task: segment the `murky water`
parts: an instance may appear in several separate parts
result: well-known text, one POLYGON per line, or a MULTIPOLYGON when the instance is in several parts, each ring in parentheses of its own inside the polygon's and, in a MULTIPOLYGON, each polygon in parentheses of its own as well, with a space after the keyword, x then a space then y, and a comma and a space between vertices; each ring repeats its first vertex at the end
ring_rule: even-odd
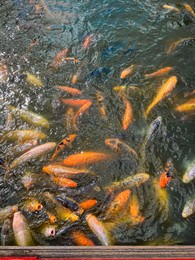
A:
MULTIPOLYGON (((46 117, 52 125, 46 132, 47 136, 46 141, 59 142, 73 132, 68 131, 66 127, 66 115, 68 107, 62 104, 61 99, 72 97, 54 87, 60 85, 68 85, 83 91, 82 98, 92 100, 92 105, 84 115, 79 118, 77 136, 72 148, 61 153, 57 158, 62 160, 68 155, 83 151, 95 151, 113 153, 104 143, 106 138, 118 138, 128 144, 139 153, 150 124, 158 116, 162 116, 163 130, 153 141, 146 156, 145 171, 151 174, 151 179, 158 179, 167 160, 171 158, 174 166, 174 177, 167 186, 168 208, 164 208, 160 203, 151 181, 133 189, 133 194, 137 195, 140 205, 140 211, 146 220, 134 226, 128 217, 122 220, 118 217, 110 223, 105 222, 115 245, 130 245, 195 244, 194 216, 184 219, 181 215, 185 202, 194 192, 194 182, 185 185, 181 179, 188 165, 194 158, 195 129, 194 115, 175 112, 174 107, 188 100, 185 95, 195 89, 194 65, 195 66, 194 44, 193 40, 179 47, 172 53, 167 55, 166 50, 170 44, 183 38, 195 38, 195 18, 183 7, 182 2, 170 1, 169 4, 178 7, 181 13, 162 8, 166 1, 116 1, 68 1, 62 0, 36 1, 40 4, 35 5, 35 1, 7 0, 0 3, 0 62, 7 65, 8 78, 0 84, 0 120, 2 131, 5 126, 8 110, 6 105, 11 105, 37 113, 46 117), (152 110, 146 120, 143 113, 152 101, 158 87, 169 77, 175 75, 178 80, 176 87, 172 93, 152 110), (116 85, 137 86, 138 90, 130 90, 124 93, 133 106, 133 121, 125 132, 121 124, 124 111, 123 100, 112 90, 116 85), (56 54, 65 48, 69 48, 68 57, 75 57, 81 62, 66 61, 56 68, 51 66, 56 54), (149 73, 171 65, 174 69, 168 75, 152 78, 145 78, 144 73, 149 73), (97 91, 102 91, 108 120, 104 120, 100 113, 96 96, 97 91), (27 72, 38 76, 45 85, 41 88, 28 83, 23 75, 27 72), (134 75, 120 80, 120 72, 132 64, 137 65, 134 75), (88 48, 82 47, 87 35, 93 35, 88 48), (79 75, 77 84, 70 83, 74 74, 79 75), (39 9, 42 3, 43 8, 39 9)), ((81 230, 97 244, 101 244, 97 238, 89 228, 84 217, 64 235, 58 237, 46 238, 40 235, 40 226, 47 221, 45 210, 50 210, 42 197, 43 192, 48 191, 55 195, 66 194, 78 202, 95 197, 98 201, 98 206, 89 211, 103 221, 103 202, 107 199, 104 187, 114 181, 118 181, 138 172, 137 166, 131 156, 118 153, 114 160, 91 166, 91 170, 97 173, 96 177, 90 176, 79 178, 77 189, 60 188, 53 183, 48 175, 42 172, 42 167, 47 164, 50 156, 23 164, 8 175, 8 180, 4 181, 5 170, 1 169, 1 207, 17 204, 22 205, 27 198, 36 197, 43 201, 44 210, 37 213, 23 212, 36 239, 36 245, 76 245, 70 233, 76 229, 81 230), (21 177, 26 170, 38 173, 38 181, 34 188, 26 190, 21 183, 21 177)), ((1 156, 8 164, 15 158, 8 155, 15 143, 4 142, 1 146, 1 156)), ((11 126, 12 130, 33 128, 17 118, 11 126)), ((59 220, 57 229, 68 223, 59 220)), ((195 9, 194 2, 190 0, 187 2, 195 9)), ((14 240, 7 243, 15 244, 14 240)))

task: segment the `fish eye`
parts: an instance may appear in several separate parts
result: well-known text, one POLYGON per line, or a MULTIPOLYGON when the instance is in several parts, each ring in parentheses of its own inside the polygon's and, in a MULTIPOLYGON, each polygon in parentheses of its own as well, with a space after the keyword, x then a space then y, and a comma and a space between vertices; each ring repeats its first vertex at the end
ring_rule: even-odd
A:
POLYGON ((70 139, 68 138, 64 139, 68 142, 70 142, 70 139))

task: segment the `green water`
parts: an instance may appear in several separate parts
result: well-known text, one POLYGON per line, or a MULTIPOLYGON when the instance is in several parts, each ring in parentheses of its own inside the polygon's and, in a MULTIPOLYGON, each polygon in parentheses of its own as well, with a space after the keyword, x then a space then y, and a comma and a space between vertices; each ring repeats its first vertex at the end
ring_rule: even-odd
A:
MULTIPOLYGON (((86 113, 78 121, 79 129, 76 140, 71 149, 61 154, 59 158, 63 159, 68 155, 82 151, 97 151, 113 153, 104 143, 105 138, 119 138, 135 149, 139 153, 149 125, 157 116, 161 116, 163 120, 163 130, 153 143, 146 160, 146 171, 154 178, 159 176, 167 160, 171 157, 175 170, 175 177, 167 187, 169 204, 169 214, 160 209, 150 182, 146 183, 133 191, 138 197, 140 203, 141 211, 145 217, 145 222, 135 226, 115 220, 116 224, 111 232, 115 239, 114 245, 146 245, 150 243, 159 244, 194 244, 195 232, 194 228, 195 220, 193 216, 186 220, 182 219, 181 212, 187 199, 194 191, 194 182, 183 184, 181 180, 187 166, 194 158, 195 129, 194 115, 177 113, 173 110, 177 105, 187 101, 185 94, 194 90, 195 80, 194 68, 195 62, 194 41, 179 47, 171 54, 166 54, 166 49, 169 44, 182 38, 195 37, 195 20, 184 8, 181 1, 170 1, 169 4, 177 7, 181 10, 181 14, 161 8, 167 1, 129 1, 125 0, 117 1, 106 0, 102 1, 46 1, 51 14, 44 9, 36 15, 34 5, 26 1, 15 0, 9 1, 0 2, 0 61, 7 66, 9 75, 6 82, 0 83, 0 121, 2 130, 6 122, 7 110, 5 105, 9 104, 38 113, 46 117, 51 123, 50 129, 46 131, 47 137, 46 141, 54 141, 58 143, 71 133, 66 130, 65 117, 68 108, 61 104, 60 99, 65 94, 55 89, 55 85, 67 85, 83 90, 83 97, 92 101, 92 105, 86 113), (129 91, 125 96, 131 101, 133 108, 133 121, 126 131, 122 130, 121 122, 124 111, 123 101, 113 92, 113 87, 118 85, 134 85, 139 87, 140 91, 129 91), (156 90, 169 76, 177 76, 178 81, 175 89, 171 94, 152 110, 146 121, 144 118, 144 112, 153 99, 156 90), (76 57, 80 62, 75 64, 69 60, 56 69, 51 69, 51 64, 56 54, 64 48, 69 48, 69 57, 76 57), (96 90, 103 92, 108 119, 106 123, 101 117, 96 99, 96 90), (29 84, 21 77, 26 71, 38 76, 44 84, 43 88, 38 88, 29 84), (166 66, 171 66, 175 68, 167 75, 149 79, 144 78, 144 73, 150 73, 166 66), (132 64, 138 64, 135 73, 124 80, 120 79, 120 72, 132 64), (94 34, 88 49, 83 49, 83 41, 88 34, 94 34), (71 77, 79 71, 79 81, 75 85, 71 85, 71 77), (34 38, 38 40, 38 45, 28 49, 34 38)), ((17 203, 29 196, 41 196, 41 192, 48 190, 54 194, 59 193, 66 193, 79 202, 92 196, 98 199, 99 203, 105 200, 105 192, 95 192, 91 189, 78 192, 59 188, 51 183, 50 178, 41 172, 42 166, 49 162, 41 159, 18 167, 9 178, 7 183, 2 182, 5 173, 2 168, 0 188, 1 200, 1 207, 17 203), (43 175, 42 182, 29 191, 25 190, 21 184, 20 177, 26 169, 31 170, 43 175)), ((94 181, 101 189, 113 181, 118 181, 136 172, 136 166, 129 156, 121 153, 114 161, 98 164, 90 168, 100 177, 94 180, 88 178, 80 180, 78 190, 94 181)), ((37 244, 58 245, 75 245, 68 235, 59 238, 45 239, 37 244)), ((39 222, 44 221, 44 217, 40 215, 26 214, 27 218, 33 231, 39 236, 39 222)), ((100 244, 88 227, 85 220, 81 220, 77 228, 83 230, 96 244, 100 244)), ((9 162, 14 159, 7 156, 9 149, 12 149, 12 144, 5 143, 1 144, 1 158, 9 162)), ((21 120, 16 120, 12 127, 13 129, 29 129, 28 125, 21 120)), ((101 216, 99 210, 93 209, 96 216, 101 216)), ((187 1, 195 9, 194 1, 187 1)))

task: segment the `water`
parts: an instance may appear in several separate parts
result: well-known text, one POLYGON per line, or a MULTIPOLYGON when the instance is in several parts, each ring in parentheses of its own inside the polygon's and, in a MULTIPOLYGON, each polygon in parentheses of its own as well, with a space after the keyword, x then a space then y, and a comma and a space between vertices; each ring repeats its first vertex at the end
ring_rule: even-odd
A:
MULTIPOLYGON (((166 55, 166 48, 172 42, 184 38, 195 37, 195 20, 176 0, 168 2, 182 10, 181 14, 161 8, 167 2, 151 1, 116 1, 106 0, 99 3, 95 1, 46 1, 48 8, 35 13, 35 4, 29 1, 9 0, 0 4, 1 39, 0 60, 7 66, 9 74, 7 81, 1 84, 0 94, 1 106, 1 125, 4 126, 7 114, 6 103, 25 109, 31 110, 44 116, 51 122, 51 128, 46 132, 48 141, 54 141, 58 143, 70 134, 65 127, 65 115, 67 108, 60 103, 60 98, 66 95, 54 88, 58 85, 71 85, 71 77, 78 72, 79 82, 72 86, 84 91, 83 98, 90 99, 93 103, 88 112, 79 119, 77 136, 76 141, 71 149, 61 154, 60 158, 64 158, 73 153, 90 150, 113 153, 104 143, 105 138, 119 138, 139 152, 149 125, 158 115, 163 118, 164 129, 161 136, 157 137, 150 153, 147 157, 147 167, 146 172, 150 172, 151 176, 158 177, 167 159, 171 158, 175 168, 175 179, 168 185, 169 215, 161 211, 150 182, 133 191, 139 198, 141 211, 145 217, 145 221, 139 225, 131 226, 130 221, 122 222, 115 220, 116 224, 110 232, 115 238, 114 245, 181 244, 194 244, 195 233, 194 226, 194 217, 185 220, 180 216, 185 202, 190 195, 194 193, 194 182, 187 185, 182 184, 181 178, 187 166, 194 158, 194 116, 184 116, 174 111, 174 107, 186 100, 185 94, 193 90, 195 80, 194 67, 195 63, 194 48, 194 43, 178 47, 174 53, 166 55), (143 75, 157 70, 166 66, 173 66, 174 70, 168 75, 175 75, 178 79, 177 86, 171 95, 152 110, 146 121, 143 116, 145 110, 152 100, 156 90, 168 76, 146 79, 143 75), (126 95, 133 105, 133 122, 126 131, 122 130, 121 123, 124 107, 122 100, 111 90, 118 85, 134 85, 140 88, 140 92, 129 91, 126 95), (68 56, 77 58, 80 62, 75 64, 70 60, 55 69, 50 68, 56 54, 67 47, 69 51, 68 56), (96 90, 103 92, 108 119, 106 123, 101 117, 96 99, 96 90), (26 71, 38 76, 44 82, 44 87, 38 88, 28 84, 22 76, 26 71), (121 81, 120 76, 121 71, 132 64, 137 64, 136 72, 131 76, 121 81), (86 36, 93 34, 89 48, 83 49, 83 42, 86 36), (30 45, 36 40, 38 44, 34 46, 30 45)), ((56 186, 50 182, 50 178, 41 172, 42 167, 49 161, 40 159, 17 168, 6 184, 1 180, 1 207, 20 203, 27 197, 40 195, 42 190, 51 192, 55 194, 60 192, 56 186), (42 184, 26 192, 21 183, 21 176, 26 169, 40 173, 42 184)), ((98 180, 85 179, 80 181, 79 186, 80 192, 69 191, 70 195, 79 202, 91 196, 97 198, 100 202, 105 200, 105 192, 91 191, 90 183, 103 187, 113 181, 118 181, 136 172, 136 167, 130 157, 122 154, 113 162, 98 164, 91 168, 99 176, 98 180), (88 194, 82 187, 86 185, 90 186, 88 194)), ((73 245, 74 243, 70 236, 63 236, 59 238, 38 240, 37 244, 58 245, 73 245)), ((46 220, 43 214, 37 215, 25 214, 34 233, 39 237, 39 225, 46 220)), ((100 244, 83 219, 77 227, 84 231, 95 243, 100 244)), ((1 157, 8 161, 13 160, 7 154, 12 145, 5 142, 1 147, 1 157)), ((28 125, 21 120, 17 119, 12 129, 29 129, 28 125)), ((194 1, 187 1, 194 8, 194 1)), ((101 214, 96 209, 93 214, 101 214)))

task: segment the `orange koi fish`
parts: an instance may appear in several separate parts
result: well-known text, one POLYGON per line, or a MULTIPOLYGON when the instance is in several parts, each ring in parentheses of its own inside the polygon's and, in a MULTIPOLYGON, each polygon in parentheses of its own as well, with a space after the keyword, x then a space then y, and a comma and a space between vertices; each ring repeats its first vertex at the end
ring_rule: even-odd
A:
POLYGON ((73 95, 73 96, 77 95, 81 95, 82 93, 82 91, 78 90, 78 89, 66 86, 56 86, 56 88, 57 88, 68 93, 73 95))
POLYGON ((105 109, 104 102, 104 98, 103 94, 99 91, 97 91, 96 94, 96 98, 99 105, 99 110, 101 115, 103 119, 107 119, 106 111, 105 109))
POLYGON ((82 106, 80 108, 74 116, 72 122, 73 127, 78 131, 77 122, 78 118, 86 112, 92 104, 92 103, 93 102, 89 101, 82 106))
POLYGON ((83 234, 83 232, 77 230, 76 232, 76 230, 72 232, 71 235, 76 245, 81 246, 94 246, 94 243, 88 238, 83 234))
POLYGON ((168 80, 166 80, 164 84, 160 87, 156 96, 152 102, 149 106, 146 111, 146 116, 148 116, 148 115, 153 108, 163 99, 175 88, 177 81, 177 77, 175 76, 170 77, 168 80))
POLYGON ((74 57, 66 57, 62 59, 64 60, 62 61, 66 61, 69 60, 74 62, 74 64, 79 63, 77 62, 81 62, 74 57))
POLYGON ((65 105, 70 106, 74 108, 78 108, 81 107, 87 103, 91 102, 90 100, 86 99, 77 100, 75 99, 66 99, 62 98, 62 101, 65 105))
POLYGON ((87 200, 80 203, 79 205, 82 209, 87 210, 91 209, 93 207, 97 204, 97 200, 93 199, 89 199, 91 200, 87 200))
POLYGON ((182 104, 177 106, 175 109, 176 111, 183 112, 195 111, 195 98, 193 98, 188 101, 182 104))
POLYGON ((137 224, 144 221, 144 217, 140 215, 140 208, 138 199, 136 195, 134 194, 133 194, 130 201, 130 205, 129 210, 131 219, 133 223, 133 224, 137 224))
POLYGON ((72 143, 75 139, 76 138, 76 134, 72 134, 70 135, 66 138, 64 139, 58 144, 54 153, 50 159, 51 160, 52 160, 62 151, 66 148, 70 148, 72 147, 72 143))
POLYGON ((184 3, 184 6, 187 11, 194 17, 195 17, 195 13, 190 5, 186 3, 184 3))
POLYGON ((114 217, 118 214, 120 213, 120 215, 122 211, 125 207, 130 196, 131 192, 130 190, 125 190, 121 192, 120 192, 115 198, 113 202, 111 204, 106 214, 105 219, 112 217, 114 217))
POLYGON ((68 187, 75 188, 77 187, 77 183, 73 181, 70 179, 69 179, 62 177, 53 177, 52 180, 58 185, 64 187, 68 187))
POLYGON ((102 162, 111 159, 113 156, 109 154, 100 152, 80 152, 82 153, 73 154, 69 156, 64 159, 63 164, 66 166, 74 167, 75 166, 80 166, 93 164, 98 162, 102 162))
POLYGON ((171 71, 172 69, 173 71, 173 67, 166 67, 164 68, 159 70, 153 73, 149 74, 146 74, 143 76, 148 77, 154 77, 163 75, 171 71))
POLYGON ((178 13, 181 13, 181 11, 177 8, 173 6, 165 4, 164 6, 163 4, 163 8, 168 9, 172 11, 174 11, 178 13))
POLYGON ((165 188, 167 184, 168 184, 171 179, 170 174, 169 172, 164 172, 160 175, 159 184, 161 188, 165 188))
POLYGON ((91 42, 93 35, 94 34, 91 34, 87 36, 84 40, 83 44, 83 48, 86 49, 88 48, 91 42))
POLYGON ((136 67, 136 65, 134 64, 130 66, 124 70, 122 72, 120 76, 121 79, 123 79, 127 77, 128 76, 132 75, 133 74, 136 67))
POLYGON ((49 222, 52 224, 57 222, 57 220, 56 216, 52 213, 48 211, 46 212, 49 222))
POLYGON ((133 113, 132 106, 130 102, 126 97, 122 96, 122 98, 125 108, 125 112, 123 117, 122 124, 123 130, 127 130, 127 129, 131 123, 133 118, 133 113))
POLYGON ((1 63, 0 64, 0 82, 5 82, 7 79, 8 71, 7 70, 7 66, 5 64, 1 63))
POLYGON ((57 68, 63 63, 63 59, 67 54, 69 50, 70 49, 64 49, 62 50, 55 55, 57 56, 55 56, 53 61, 51 65, 52 67, 57 68))

